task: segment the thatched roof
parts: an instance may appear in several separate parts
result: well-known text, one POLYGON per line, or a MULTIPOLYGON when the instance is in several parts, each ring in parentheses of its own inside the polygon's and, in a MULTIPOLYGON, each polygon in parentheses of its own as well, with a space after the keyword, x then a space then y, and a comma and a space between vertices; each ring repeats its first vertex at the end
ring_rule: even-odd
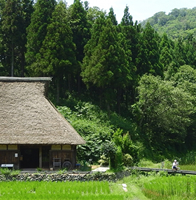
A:
POLYGON ((85 142, 81 137, 75 130, 67 121, 55 108, 47 99, 45 95, 45 89, 49 81, 51 81, 51 78, 29 78, 7 77, 0 77, 0 144, 71 144, 75 145, 80 144, 84 144, 85 142))

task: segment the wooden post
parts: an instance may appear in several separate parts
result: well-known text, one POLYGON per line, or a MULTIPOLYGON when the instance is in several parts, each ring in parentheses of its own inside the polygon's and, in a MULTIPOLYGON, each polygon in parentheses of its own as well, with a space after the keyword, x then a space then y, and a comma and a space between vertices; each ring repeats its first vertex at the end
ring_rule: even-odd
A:
POLYGON ((76 146, 74 146, 76 145, 72 146, 72 163, 74 170, 75 168, 77 163, 76 158, 76 146))
POLYGON ((39 149, 39 168, 42 168, 42 146, 40 146, 39 149))

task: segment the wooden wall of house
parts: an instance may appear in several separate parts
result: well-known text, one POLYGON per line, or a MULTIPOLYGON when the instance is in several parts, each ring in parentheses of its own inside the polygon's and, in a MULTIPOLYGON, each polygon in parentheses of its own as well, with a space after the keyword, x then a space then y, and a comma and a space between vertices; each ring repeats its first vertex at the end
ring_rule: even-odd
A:
MULTIPOLYGON (((39 162, 41 167, 47 168, 46 164, 47 166, 48 164, 48 168, 53 168, 53 159, 56 158, 60 158, 61 162, 61 166, 62 166, 64 161, 70 161, 72 165, 72 169, 74 169, 76 165, 76 146, 74 145, 49 145, 45 146, 41 145, 23 145, 23 149, 27 148, 28 149, 38 148, 39 146, 40 150, 39 157, 39 162), (47 154, 48 151, 48 161, 44 163, 44 160, 47 160, 47 155, 44 154, 46 153, 47 154)), ((16 169, 20 169, 22 160, 21 159, 21 145, 0 145, 0 165, 3 164, 14 164, 14 168, 16 169)))
POLYGON ((70 149, 65 150, 64 148, 63 150, 63 146, 59 145, 61 146, 61 149, 54 149, 50 150, 50 168, 53 168, 53 163, 54 159, 60 159, 61 163, 61 167, 65 161, 70 161, 72 165, 72 169, 75 168, 76 164, 76 146, 71 146, 70 144, 70 149))
POLYGON ((19 155, 18 146, 16 145, 0 145, 0 165, 3 164, 14 164, 14 168, 17 169, 19 168, 19 155))
POLYGON ((15 157, 16 152, 18 155, 18 152, 14 151, 6 151, 0 150, 0 164, 15 164, 13 165, 17 168, 19 160, 19 158, 17 157, 15 157))

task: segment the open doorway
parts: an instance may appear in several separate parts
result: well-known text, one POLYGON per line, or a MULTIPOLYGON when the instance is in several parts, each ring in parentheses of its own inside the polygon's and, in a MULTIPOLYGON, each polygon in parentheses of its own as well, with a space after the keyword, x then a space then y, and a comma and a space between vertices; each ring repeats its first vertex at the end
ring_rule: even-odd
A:
POLYGON ((20 168, 35 168, 39 167, 39 147, 33 146, 21 146, 20 149, 21 157, 20 168))
POLYGON ((42 167, 45 168, 49 168, 49 152, 51 148, 50 144, 49 146, 42 146, 42 167))

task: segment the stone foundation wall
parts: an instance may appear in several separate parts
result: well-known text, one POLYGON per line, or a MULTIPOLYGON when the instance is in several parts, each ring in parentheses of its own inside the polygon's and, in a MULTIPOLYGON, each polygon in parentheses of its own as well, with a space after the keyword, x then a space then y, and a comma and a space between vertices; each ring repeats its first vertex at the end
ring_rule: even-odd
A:
POLYGON ((63 182, 68 181, 112 181, 112 182, 117 180, 116 174, 93 173, 95 174, 61 174, 53 173, 55 174, 50 174, 32 173, 34 174, 28 173, 23 173, 25 174, 14 175, 16 176, 6 175, 0 175, 0 181, 50 181, 54 182, 59 181, 63 182))
POLYGON ((122 177, 129 176, 131 173, 130 169, 126 171, 115 173, 104 173, 100 172, 92 173, 76 173, 78 174, 64 173, 60 174, 56 173, 21 173, 17 175, 10 175, 0 174, 0 181, 50 181, 55 182, 59 181, 63 182, 68 181, 107 181, 114 182, 118 180, 124 178, 122 177))

